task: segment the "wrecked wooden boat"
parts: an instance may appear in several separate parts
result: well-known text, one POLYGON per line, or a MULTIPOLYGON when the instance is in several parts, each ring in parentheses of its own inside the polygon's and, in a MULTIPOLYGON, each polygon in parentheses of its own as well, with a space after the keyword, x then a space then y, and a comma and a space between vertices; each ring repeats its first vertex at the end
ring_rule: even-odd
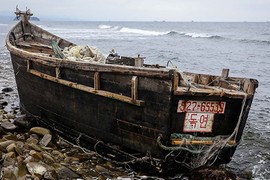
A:
POLYGON ((258 86, 257 80, 247 78, 229 77, 229 70, 223 69, 221 76, 183 72, 175 68, 144 64, 143 58, 120 57, 118 56, 108 57, 105 63, 99 63, 83 61, 75 61, 66 59, 62 53, 64 48, 76 46, 75 44, 52 34, 33 24, 28 21, 31 14, 29 10, 24 12, 17 10, 16 15, 22 17, 20 22, 13 27, 7 36, 6 43, 7 47, 10 52, 19 95, 21 108, 30 114, 39 117, 42 122, 64 134, 74 138, 78 144, 94 149, 99 154, 109 159, 114 159, 121 163, 148 164, 159 172, 184 168, 193 169, 201 166, 228 163, 233 155, 241 139, 255 91, 258 86))

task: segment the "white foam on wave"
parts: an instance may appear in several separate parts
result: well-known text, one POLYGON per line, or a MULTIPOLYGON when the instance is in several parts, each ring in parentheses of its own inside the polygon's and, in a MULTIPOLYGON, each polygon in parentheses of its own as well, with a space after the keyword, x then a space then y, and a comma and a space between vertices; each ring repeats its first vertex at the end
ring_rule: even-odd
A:
POLYGON ((202 33, 184 33, 185 36, 188 36, 194 38, 209 38, 214 36, 212 35, 202 33))
POLYGON ((119 29, 119 26, 115 26, 103 25, 99 25, 98 27, 99 29, 110 30, 114 31, 119 29))
POLYGON ((119 26, 115 26, 110 29, 112 30, 118 30, 119 28, 119 26))
POLYGON ((8 24, 1 24, 0 22, 0 26, 8 26, 8 24))
POLYGON ((170 32, 163 32, 153 31, 138 29, 132 28, 128 28, 124 27, 120 29, 120 32, 125 33, 130 33, 143 35, 150 36, 155 36, 168 34, 170 32))
POLYGON ((99 27, 98 25, 99 29, 108 29, 113 28, 111 26, 107 25, 99 25, 99 27))

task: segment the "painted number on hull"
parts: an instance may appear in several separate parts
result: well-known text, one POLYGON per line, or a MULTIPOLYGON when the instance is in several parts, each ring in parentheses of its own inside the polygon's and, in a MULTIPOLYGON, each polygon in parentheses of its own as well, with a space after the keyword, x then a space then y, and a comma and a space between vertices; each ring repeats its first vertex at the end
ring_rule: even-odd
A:
POLYGON ((226 102, 222 101, 221 102, 217 101, 205 101, 185 100, 179 100, 178 105, 177 112, 180 113, 185 113, 184 125, 183 130, 185 132, 212 132, 212 128, 214 120, 214 115, 217 114, 224 114, 226 105, 226 102))
POLYGON ((225 110, 225 108, 226 102, 222 101, 221 102, 215 101, 203 101, 185 100, 179 100, 178 105, 177 112, 181 113, 182 112, 196 112, 211 113, 215 113, 224 114, 225 110))

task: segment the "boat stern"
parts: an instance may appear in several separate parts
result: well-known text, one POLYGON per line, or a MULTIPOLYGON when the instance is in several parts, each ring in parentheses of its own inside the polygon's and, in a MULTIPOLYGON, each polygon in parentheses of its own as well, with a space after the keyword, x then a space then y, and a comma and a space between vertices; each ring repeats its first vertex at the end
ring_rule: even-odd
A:
POLYGON ((229 163, 241 139, 256 88, 258 87, 258 81, 254 79, 225 77, 221 76, 216 76, 187 73, 176 73, 174 77, 174 87, 172 101, 170 134, 167 140, 167 145, 164 137, 158 137, 158 145, 168 154, 167 158, 179 164, 192 169, 206 165, 229 163))

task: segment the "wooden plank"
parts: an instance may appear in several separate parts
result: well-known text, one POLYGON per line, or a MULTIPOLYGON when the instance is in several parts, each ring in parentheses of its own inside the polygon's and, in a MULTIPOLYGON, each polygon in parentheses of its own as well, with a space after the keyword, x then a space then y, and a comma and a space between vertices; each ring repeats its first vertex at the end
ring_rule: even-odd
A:
POLYGON ((143 106, 144 105, 144 101, 140 100, 137 100, 133 101, 132 98, 118 94, 105 91, 101 90, 95 90, 95 88, 94 88, 80 84, 79 84, 69 81, 61 79, 58 79, 54 77, 37 71, 32 69, 30 69, 29 72, 30 73, 41 78, 54 82, 76 89, 90 93, 101 96, 109 98, 114 99, 128 103, 139 106, 143 106))
POLYGON ((165 132, 159 129, 154 128, 146 126, 145 125, 140 123, 139 121, 137 122, 136 123, 127 121, 127 120, 118 119, 116 120, 117 124, 117 128, 120 129, 124 130, 128 132, 135 133, 138 135, 141 135, 156 140, 159 134, 165 134, 165 132))
POLYGON ((19 41, 18 43, 17 41, 17 46, 27 47, 38 48, 52 49, 53 48, 49 45, 33 41, 19 41))
POLYGON ((190 87, 178 87, 176 91, 174 91, 174 95, 183 95, 200 96, 219 96, 223 97, 223 96, 235 99, 243 99, 246 94, 247 93, 241 92, 243 91, 230 90, 222 88, 216 89, 198 88, 194 87, 188 88, 190 87))
POLYGON ((175 72, 174 74, 173 85, 173 90, 176 91, 177 91, 178 86, 179 82, 179 77, 178 73, 175 72))
MULTIPOLYGON (((213 145, 214 143, 214 141, 210 140, 186 140, 176 139, 172 139, 171 142, 172 145, 180 145, 184 144, 189 145, 213 145)), ((231 140, 227 143, 230 145, 232 145, 236 144, 236 141, 235 140, 231 140)))
POLYGON ((207 85, 212 81, 210 81, 212 77, 210 75, 198 74, 199 78, 198 79, 198 83, 203 85, 207 85))

